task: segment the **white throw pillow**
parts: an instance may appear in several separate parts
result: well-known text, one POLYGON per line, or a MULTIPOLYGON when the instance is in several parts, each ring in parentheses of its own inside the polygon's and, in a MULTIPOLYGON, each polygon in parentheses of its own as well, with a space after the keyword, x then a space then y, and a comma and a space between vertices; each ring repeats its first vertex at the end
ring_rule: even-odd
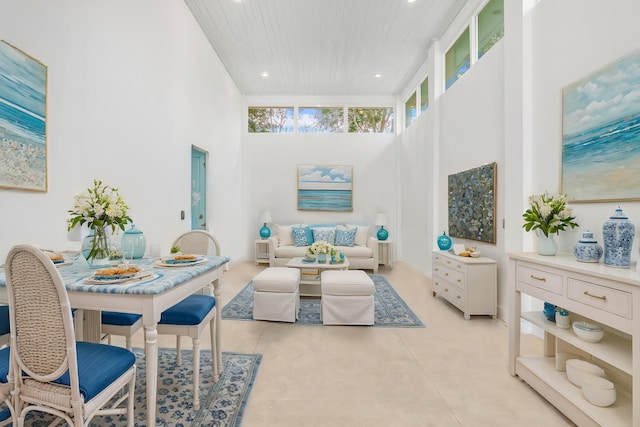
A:
POLYGON ((355 245, 360 246, 367 247, 367 242, 370 235, 370 226, 365 226, 347 225, 347 228, 350 229, 357 228, 355 239, 355 245))
POLYGON ((292 234, 291 226, 287 226, 277 225, 277 235, 279 242, 279 246, 293 246, 294 242, 292 234))

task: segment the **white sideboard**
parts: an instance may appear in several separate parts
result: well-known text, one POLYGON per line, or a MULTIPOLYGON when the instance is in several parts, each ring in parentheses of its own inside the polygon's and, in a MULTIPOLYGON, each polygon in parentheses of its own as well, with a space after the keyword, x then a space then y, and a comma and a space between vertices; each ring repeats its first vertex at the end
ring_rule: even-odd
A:
POLYGON ((509 317, 509 374, 519 376, 576 424, 582 426, 630 427, 640 425, 640 343, 640 274, 634 269, 623 269, 608 267, 598 263, 580 263, 570 254, 559 254, 555 256, 543 256, 531 253, 509 254, 508 286, 511 310, 509 317), (584 398, 580 389, 569 382, 565 373, 556 369, 556 352, 570 353, 604 368, 607 378, 617 386, 617 402, 609 407, 594 406, 584 398), (568 310, 572 321, 583 320, 599 324, 605 329, 605 337, 598 343, 588 343, 578 338, 571 329, 562 329, 546 319, 541 310, 523 311, 523 295, 528 295, 538 300, 545 301, 568 310), (544 330, 544 345, 540 354, 525 354, 521 345, 521 324, 523 320, 544 330))
POLYGON ((451 253, 434 251, 432 267, 432 288, 433 296, 440 295, 462 311, 465 319, 469 320, 471 315, 490 315, 495 318, 497 309, 497 264, 495 260, 484 257, 475 258, 458 256, 451 253))

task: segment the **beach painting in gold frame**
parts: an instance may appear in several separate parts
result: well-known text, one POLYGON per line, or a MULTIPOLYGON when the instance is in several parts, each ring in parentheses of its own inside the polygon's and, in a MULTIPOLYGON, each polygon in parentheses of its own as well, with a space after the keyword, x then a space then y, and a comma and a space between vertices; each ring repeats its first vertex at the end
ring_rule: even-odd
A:
POLYGON ((562 191, 573 202, 607 202, 627 200, 640 200, 640 50, 633 52, 563 89, 562 187, 562 191))
POLYGON ((0 187, 47 192, 47 156, 46 121, 47 67, 35 59, 5 41, 0 41, 0 187))

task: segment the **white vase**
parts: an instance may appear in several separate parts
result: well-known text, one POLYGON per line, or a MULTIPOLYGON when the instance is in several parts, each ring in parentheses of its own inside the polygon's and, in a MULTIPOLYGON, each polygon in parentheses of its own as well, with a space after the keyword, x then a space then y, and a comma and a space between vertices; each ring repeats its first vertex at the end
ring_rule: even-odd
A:
POLYGON ((538 238, 537 243, 537 250, 538 254, 548 256, 552 256, 557 254, 558 248, 557 244, 554 239, 554 235, 549 233, 549 236, 545 236, 543 233, 536 229, 536 234, 538 238))

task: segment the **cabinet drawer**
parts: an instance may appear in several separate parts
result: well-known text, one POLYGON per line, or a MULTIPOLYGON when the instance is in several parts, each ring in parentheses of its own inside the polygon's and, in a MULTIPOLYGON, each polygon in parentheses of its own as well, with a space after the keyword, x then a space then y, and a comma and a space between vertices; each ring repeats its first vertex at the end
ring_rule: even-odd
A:
POLYGON ((465 287, 465 275, 462 273, 451 268, 438 264, 433 266, 434 275, 440 276, 448 282, 462 289, 466 288, 465 287))
POLYGON ((562 283, 562 276, 545 271, 532 268, 522 265, 518 265, 517 276, 518 281, 539 288, 561 295, 563 294, 562 283))
POLYGON ((447 281, 439 277, 434 277, 432 283, 432 290, 446 299, 454 305, 461 310, 464 310, 464 294, 461 290, 454 286, 453 286, 447 281))
POLYGON ((632 296, 630 293, 588 282, 572 278, 568 278, 568 298, 606 311, 629 319, 632 319, 632 296))
POLYGON ((464 274, 466 271, 466 265, 463 263, 457 260, 446 257, 438 257, 438 262, 456 271, 462 272, 464 274))

